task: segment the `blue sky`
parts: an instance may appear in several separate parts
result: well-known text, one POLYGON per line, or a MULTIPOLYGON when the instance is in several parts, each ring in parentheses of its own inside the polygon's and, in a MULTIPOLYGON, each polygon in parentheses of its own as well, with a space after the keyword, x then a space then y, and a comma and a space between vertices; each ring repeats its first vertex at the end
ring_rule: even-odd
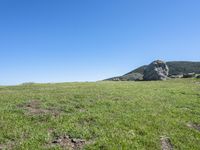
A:
POLYGON ((0 85, 11 84, 15 84, 32 81, 35 82, 60 82, 83 81, 95 81, 126 73, 143 64, 147 64, 156 59, 162 59, 166 61, 177 60, 182 60, 199 61, 200 55, 200 0, 100 0, 5 0, 0 0, 0 85))

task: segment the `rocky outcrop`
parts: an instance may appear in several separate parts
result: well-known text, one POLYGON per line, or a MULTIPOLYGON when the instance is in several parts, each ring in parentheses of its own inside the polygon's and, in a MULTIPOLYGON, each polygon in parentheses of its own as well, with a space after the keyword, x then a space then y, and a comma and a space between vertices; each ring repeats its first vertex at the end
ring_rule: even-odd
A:
POLYGON ((183 74, 183 78, 191 78, 195 77, 196 74, 194 73, 185 73, 187 74, 183 74))
POLYGON ((196 78, 199 79, 200 79, 200 75, 197 75, 196 78))
POLYGON ((164 61, 159 60, 155 60, 157 61, 154 61, 149 65, 145 68, 144 72, 144 76, 143 79, 147 81, 152 80, 166 80, 168 76, 169 70, 168 66, 167 65, 164 61))
POLYGON ((178 74, 180 75, 170 75, 167 77, 172 78, 183 78, 183 74, 178 74))

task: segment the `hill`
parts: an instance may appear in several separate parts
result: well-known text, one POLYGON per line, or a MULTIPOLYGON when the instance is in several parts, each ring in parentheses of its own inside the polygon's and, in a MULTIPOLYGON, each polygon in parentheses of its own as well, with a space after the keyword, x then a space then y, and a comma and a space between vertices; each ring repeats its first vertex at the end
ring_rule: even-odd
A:
MULTIPOLYGON (((189 73, 193 73, 200 74, 200 62, 183 61, 170 61, 165 63, 169 66, 169 75, 176 75, 189 73)), ((105 80, 118 81, 125 81, 140 80, 142 78, 144 71, 144 70, 147 66, 148 65, 144 65, 142 66, 137 68, 124 75, 117 77, 115 77, 107 79, 105 80)))
POLYGON ((196 62, 180 61, 173 61, 171 62, 167 62, 167 64, 169 68, 169 74, 173 75, 182 74, 190 73, 195 72, 193 73, 199 74, 200 72, 200 62, 196 62))

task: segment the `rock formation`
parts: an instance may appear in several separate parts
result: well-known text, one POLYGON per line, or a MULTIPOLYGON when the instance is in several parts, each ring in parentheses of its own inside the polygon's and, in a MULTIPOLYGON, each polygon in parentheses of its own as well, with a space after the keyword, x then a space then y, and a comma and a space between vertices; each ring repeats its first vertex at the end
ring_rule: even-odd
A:
POLYGON ((169 70, 169 69, 165 62, 164 62, 160 60, 155 60, 157 61, 154 61, 149 65, 145 68, 144 72, 144 76, 143 79, 147 81, 152 80, 166 80, 168 76, 169 70))

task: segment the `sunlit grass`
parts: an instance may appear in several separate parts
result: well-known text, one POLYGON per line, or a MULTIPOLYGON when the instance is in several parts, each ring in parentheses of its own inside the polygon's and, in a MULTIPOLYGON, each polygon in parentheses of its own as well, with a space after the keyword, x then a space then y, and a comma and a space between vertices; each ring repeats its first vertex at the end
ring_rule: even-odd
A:
MULTIPOLYGON (((176 80, 161 81, 145 82, 107 82, 85 83, 70 83, 48 84, 27 84, 18 86, 6 87, 0 87, 0 146, 6 146, 15 149, 45 149, 54 137, 56 135, 66 134, 72 137, 86 140, 91 142, 85 145, 84 149, 146 149, 150 150, 161 149, 160 137, 165 136, 169 137, 175 149, 181 149, 198 150, 200 143, 200 131, 187 127, 187 123, 195 123, 200 124, 200 80, 192 79, 180 79, 176 80), (18 106, 33 100, 41 101, 41 108, 45 109, 52 108, 60 112, 56 117, 51 114, 30 114, 24 109, 18 106), (52 130, 54 134, 50 134, 52 130)), ((56 149, 62 148, 58 146, 49 148, 56 149)))

